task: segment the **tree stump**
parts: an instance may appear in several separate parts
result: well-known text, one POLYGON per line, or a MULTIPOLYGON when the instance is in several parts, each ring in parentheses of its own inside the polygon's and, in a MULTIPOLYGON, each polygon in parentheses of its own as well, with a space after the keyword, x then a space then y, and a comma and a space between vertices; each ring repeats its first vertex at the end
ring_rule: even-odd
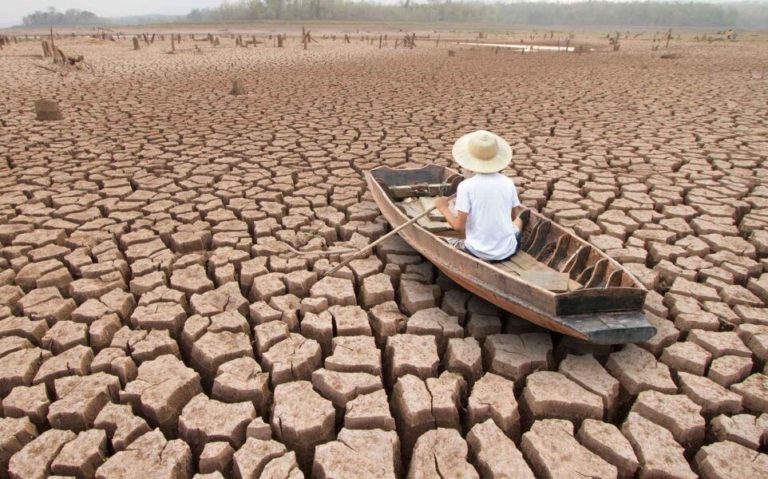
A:
POLYGON ((52 54, 50 46, 48 42, 44 40, 40 43, 42 43, 43 54, 44 58, 48 58, 52 56, 52 54))
POLYGON ((454 57, 455 55, 455 51, 453 50, 448 50, 448 56, 450 57, 454 57))
POLYGON ((133 39, 133 44, 134 50, 140 50, 140 45, 137 37, 134 36, 133 39))
POLYGON ((231 95, 242 95, 247 94, 247 91, 241 79, 235 79, 233 82, 231 91, 230 92, 231 95))
POLYGON ((54 101, 46 99, 41 99, 34 102, 36 115, 36 119, 42 121, 54 121, 63 119, 63 116, 59 108, 58 104, 54 101))

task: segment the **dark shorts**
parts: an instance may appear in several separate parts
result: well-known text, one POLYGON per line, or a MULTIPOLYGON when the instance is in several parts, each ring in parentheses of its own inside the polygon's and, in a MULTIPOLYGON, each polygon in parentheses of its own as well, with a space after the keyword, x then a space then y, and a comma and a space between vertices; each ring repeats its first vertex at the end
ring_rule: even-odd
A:
MULTIPOLYGON (((446 242, 455 248, 474 256, 474 254, 466 248, 464 238, 449 238, 444 238, 446 242)), ((512 253, 509 257, 499 260, 483 260, 489 262, 498 262, 505 261, 515 255, 519 249, 522 238, 522 233, 517 227, 513 225, 513 228, 515 228, 515 235, 517 242, 517 247, 516 251, 512 253)))

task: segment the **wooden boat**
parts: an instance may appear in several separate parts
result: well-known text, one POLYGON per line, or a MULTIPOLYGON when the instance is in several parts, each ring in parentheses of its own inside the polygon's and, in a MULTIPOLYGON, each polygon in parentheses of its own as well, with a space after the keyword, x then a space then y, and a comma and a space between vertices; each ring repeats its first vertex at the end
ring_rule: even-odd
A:
MULTIPOLYGON (((436 210, 401 231, 400 236, 451 279, 466 289, 505 310, 540 326, 580 339, 602 344, 615 344, 645 341, 655 335, 656 330, 645 318, 642 309, 647 291, 632 274, 597 248, 533 210, 527 209, 522 213, 525 225, 519 250, 512 258, 502 262, 486 262, 449 245, 444 238, 456 235, 436 210)), ((454 194, 462 178, 456 171, 440 166, 432 165, 416 169, 375 168, 365 176, 374 199, 388 222, 395 228, 431 207, 436 197, 454 194)))

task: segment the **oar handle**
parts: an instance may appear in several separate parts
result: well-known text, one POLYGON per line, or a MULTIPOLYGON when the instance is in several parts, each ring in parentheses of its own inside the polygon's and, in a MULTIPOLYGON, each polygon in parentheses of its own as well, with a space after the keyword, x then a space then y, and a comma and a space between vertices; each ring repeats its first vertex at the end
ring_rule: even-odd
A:
POLYGON ((324 273, 321 277, 329 276, 338 271, 342 268, 361 255, 371 250, 381 243, 417 221, 424 217, 437 208, 437 206, 435 205, 407 221, 372 243, 361 249, 348 258, 324 273))

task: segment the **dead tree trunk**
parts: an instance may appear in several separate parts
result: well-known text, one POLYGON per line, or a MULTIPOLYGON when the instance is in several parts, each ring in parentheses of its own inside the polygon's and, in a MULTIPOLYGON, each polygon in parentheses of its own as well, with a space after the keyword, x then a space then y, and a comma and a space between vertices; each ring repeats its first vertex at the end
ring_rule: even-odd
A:
POLYGON ((52 56, 52 54, 48 41, 44 40, 41 42, 43 53, 44 58, 48 58, 52 56))
POLYGON ((134 50, 140 50, 140 45, 137 37, 134 36, 133 39, 133 44, 134 50))
POLYGON ((173 35, 171 35, 171 52, 175 52, 175 36, 173 35))

